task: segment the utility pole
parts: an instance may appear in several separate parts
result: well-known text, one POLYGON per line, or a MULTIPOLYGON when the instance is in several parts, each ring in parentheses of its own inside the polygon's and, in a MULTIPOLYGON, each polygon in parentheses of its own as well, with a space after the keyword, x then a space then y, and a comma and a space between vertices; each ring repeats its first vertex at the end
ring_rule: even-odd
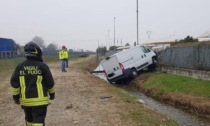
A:
POLYGON ((139 45, 139 31, 138 26, 139 28, 138 23, 138 19, 139 21, 138 16, 138 0, 137 1, 137 12, 136 10, 137 14, 137 45, 139 45))
POLYGON ((116 17, 114 17, 114 47, 115 45, 115 23, 116 17))
POLYGON ((99 57, 99 39, 98 41, 98 47, 96 51, 96 56, 97 54, 96 59, 97 57, 97 63, 99 60, 98 61, 99 57))
POLYGON ((98 41, 98 49, 99 47, 99 39, 98 41))
POLYGON ((108 32, 108 47, 107 48, 111 47, 110 46, 109 33, 109 29, 107 30, 108 32))

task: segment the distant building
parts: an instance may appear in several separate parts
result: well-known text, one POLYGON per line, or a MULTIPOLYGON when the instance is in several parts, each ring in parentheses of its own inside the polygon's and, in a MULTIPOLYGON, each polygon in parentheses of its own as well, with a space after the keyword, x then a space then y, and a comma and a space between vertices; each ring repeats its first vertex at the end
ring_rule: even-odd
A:
POLYGON ((151 49, 156 52, 158 52, 165 49, 170 47, 171 45, 180 40, 181 39, 178 39, 174 37, 168 37, 170 38, 166 38, 154 40, 149 40, 142 43, 144 44, 141 44, 151 49))
POLYGON ((73 52, 73 49, 70 49, 67 51, 72 52, 73 52))
POLYGON ((208 32, 205 32, 198 36, 197 39, 201 42, 206 41, 210 41, 210 31, 206 31, 208 32))
POLYGON ((16 44, 14 40, 6 38, 0 38, 0 58, 8 58, 13 57, 17 55, 18 46, 16 44))
POLYGON ((16 44, 15 44, 14 40, 5 38, 0 38, 0 52, 11 52, 15 51, 16 44))

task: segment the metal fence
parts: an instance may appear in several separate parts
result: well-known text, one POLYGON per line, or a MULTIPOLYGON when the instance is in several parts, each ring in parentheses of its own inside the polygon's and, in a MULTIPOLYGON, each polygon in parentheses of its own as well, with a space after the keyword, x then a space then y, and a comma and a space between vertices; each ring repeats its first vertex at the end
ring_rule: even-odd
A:
POLYGON ((160 65, 169 66, 173 67, 190 69, 199 70, 210 70, 210 46, 208 45, 204 46, 194 46, 182 47, 168 48, 160 52, 158 58, 158 62, 160 65))
POLYGON ((11 58, 22 57, 22 55, 18 55, 17 52, 5 51, 1 51, 0 54, 0 59, 6 59, 11 58))

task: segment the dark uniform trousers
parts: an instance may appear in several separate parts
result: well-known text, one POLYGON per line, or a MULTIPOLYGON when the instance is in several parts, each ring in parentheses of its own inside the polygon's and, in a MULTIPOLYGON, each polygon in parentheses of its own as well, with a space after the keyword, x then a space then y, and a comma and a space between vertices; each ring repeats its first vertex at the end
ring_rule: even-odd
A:
POLYGON ((45 126, 45 119, 47 111, 47 106, 43 106, 41 107, 23 107, 25 114, 26 125, 29 126, 32 124, 32 125, 33 126, 33 124, 40 124, 40 126, 45 126))

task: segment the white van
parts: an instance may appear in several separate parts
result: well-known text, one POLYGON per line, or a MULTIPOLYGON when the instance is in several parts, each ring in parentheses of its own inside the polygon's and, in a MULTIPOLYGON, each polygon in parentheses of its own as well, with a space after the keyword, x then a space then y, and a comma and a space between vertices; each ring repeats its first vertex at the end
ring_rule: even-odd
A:
POLYGON ((154 64, 156 61, 156 55, 154 52, 147 48, 143 46, 138 45, 128 49, 112 55, 101 61, 101 65, 106 75, 107 79, 110 83, 114 82, 118 82, 126 78, 131 77, 133 78, 137 76, 139 71, 150 65, 154 64))

